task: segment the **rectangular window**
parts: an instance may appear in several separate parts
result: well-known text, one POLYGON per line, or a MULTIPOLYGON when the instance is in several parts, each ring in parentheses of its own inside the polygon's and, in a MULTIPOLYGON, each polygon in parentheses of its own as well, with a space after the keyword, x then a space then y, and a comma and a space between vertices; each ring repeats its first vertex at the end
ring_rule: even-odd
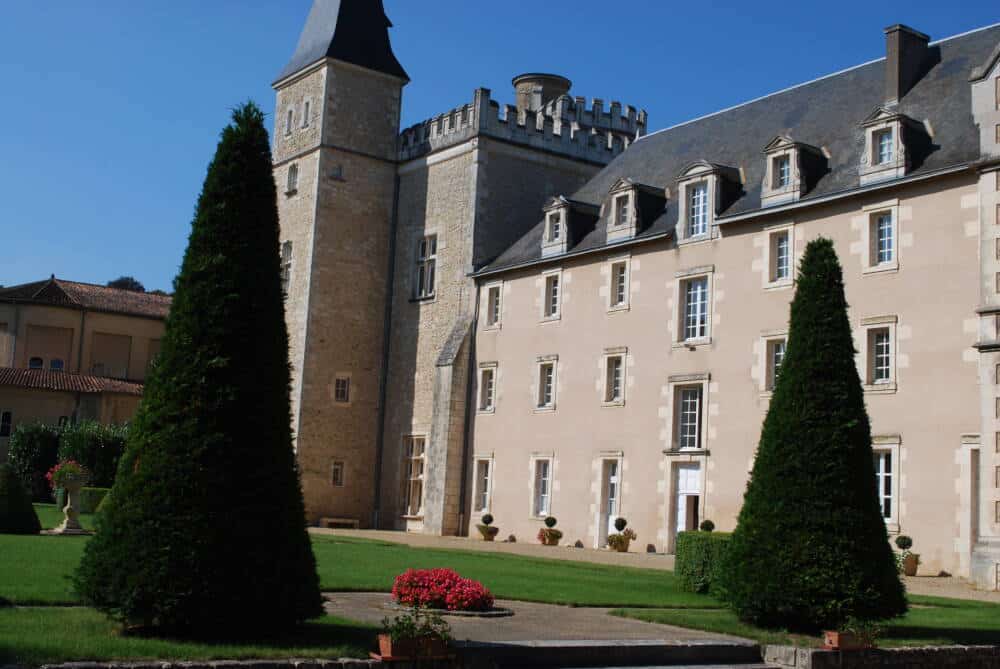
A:
POLYGON ((785 355, 787 344, 786 339, 775 339, 767 341, 767 370, 766 389, 773 392, 785 355))
POLYGON ((339 376, 335 378, 334 397, 335 402, 342 403, 346 403, 350 401, 350 378, 345 376, 339 376))
POLYGON ((481 513, 489 511, 490 507, 491 460, 487 459, 480 459, 476 461, 475 486, 474 499, 475 507, 475 511, 481 513))
POLYGON ((538 393, 537 402, 537 408, 552 408, 554 404, 555 380, 555 361, 539 363, 538 393))
POLYGON ((404 494, 405 506, 405 516, 421 516, 423 511, 423 484, 425 457, 425 436, 410 436, 405 438, 404 443, 406 458, 406 470, 407 474, 404 494))
POLYGON ((501 319, 501 286, 492 286, 488 289, 487 296, 487 326, 495 326, 499 324, 501 319))
POLYGON ((606 358, 605 396, 604 401, 607 403, 618 403, 623 401, 624 355, 614 355, 606 358))
POLYGON ((332 465, 331 474, 331 484, 335 487, 344 487, 345 483, 345 463, 342 461, 334 461, 332 465))
POLYGON ((560 276, 557 274, 553 274, 546 277, 545 284, 545 297, 544 314, 546 318, 554 318, 559 316, 560 306, 560 276))
POLYGON ((892 379, 892 356, 890 332, 889 328, 874 328, 869 331, 870 382, 874 384, 883 384, 890 383, 892 379))
POLYGON ((534 488, 533 515, 540 517, 546 516, 550 514, 551 488, 551 461, 548 459, 536 459, 534 470, 534 488))
POLYGON ((481 369, 480 374, 480 394, 479 407, 480 411, 493 411, 495 407, 495 368, 491 367, 481 369))
POLYGON ((630 196, 627 194, 619 196, 615 199, 615 205, 614 226, 625 226, 629 224, 630 214, 630 196))
POLYGON ((12 430, 12 411, 0 411, 0 438, 5 438, 10 437, 12 430))
POLYGON ((548 242, 555 242, 560 240, 562 235, 562 213, 557 211, 549 213, 548 218, 548 242))
POLYGON ((875 164, 879 165, 889 163, 893 161, 894 150, 893 143, 893 131, 890 129, 879 131, 874 134, 875 154, 875 164))
POLYGON ((894 259, 894 232, 891 212, 876 216, 875 221, 876 264, 889 263, 894 259))
POLYGON ((892 519, 894 511, 893 490, 893 464, 891 451, 874 451, 873 457, 876 480, 877 491, 883 518, 887 520, 892 519))
POLYGON ((684 307, 683 340, 689 340, 703 338, 708 336, 708 277, 699 277, 687 281, 683 283, 684 297, 684 307))
POLYGON ((309 127, 310 122, 311 102, 310 100, 306 100, 304 103, 302 127, 305 128, 309 127))
POLYGON ((776 232, 771 235, 771 255, 772 259, 771 268, 771 282, 783 281, 791 278, 791 243, 790 234, 788 230, 776 232))
POLYGON ((786 155, 776 157, 773 162, 772 169, 774 178, 773 181, 773 188, 778 189, 788 187, 791 182, 790 156, 786 155))
POLYGON ((285 136, 289 136, 292 133, 294 109, 290 107, 287 111, 286 115, 285 136))
POLYGON ((625 306, 627 303, 627 263, 623 261, 611 264, 611 307, 617 307, 625 306))
POLYGON ((437 244, 437 235, 430 235, 423 238, 418 242, 417 257, 417 298, 423 298, 432 297, 435 292, 435 279, 437 244))
POLYGON ((285 296, 287 296, 290 280, 292 257, 292 251, 293 247, 291 241, 286 241, 281 244, 280 257, 280 276, 282 291, 285 296))
POLYGON ((677 444, 679 450, 696 450, 701 448, 701 420, 702 386, 683 387, 677 388, 677 415, 676 422, 677 444))
MULTIPOLYGON (((40 357, 32 357, 29 359, 28 368, 31 369, 43 369, 44 365, 44 360, 40 357)), ((93 374, 103 374, 103 365, 100 365, 100 373, 95 369, 99 366, 94 364, 95 370, 91 370, 93 374)))
POLYGON ((688 237, 706 234, 708 222, 708 184, 705 182, 689 185, 690 195, 689 200, 688 237))

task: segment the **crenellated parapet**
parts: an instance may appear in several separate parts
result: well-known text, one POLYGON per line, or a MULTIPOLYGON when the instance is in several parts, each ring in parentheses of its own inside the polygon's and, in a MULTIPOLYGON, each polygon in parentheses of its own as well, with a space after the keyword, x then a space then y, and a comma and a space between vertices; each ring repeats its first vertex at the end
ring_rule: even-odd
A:
POLYGON ((525 109, 491 100, 489 89, 481 88, 475 91, 472 102, 458 107, 401 131, 398 143, 399 160, 409 160, 439 149, 458 144, 480 134, 578 159, 604 164, 626 149, 635 139, 645 134, 647 126, 647 112, 613 101, 606 110, 603 100, 594 98, 588 107, 584 98, 562 95, 544 104, 536 110, 525 109))

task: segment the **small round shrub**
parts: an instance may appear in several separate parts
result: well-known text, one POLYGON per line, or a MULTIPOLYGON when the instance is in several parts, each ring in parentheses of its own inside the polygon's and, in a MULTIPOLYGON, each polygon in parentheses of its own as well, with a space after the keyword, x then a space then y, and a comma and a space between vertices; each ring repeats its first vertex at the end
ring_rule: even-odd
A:
POLYGON ((10 465, 3 463, 0 467, 0 534, 38 534, 41 529, 39 520, 35 511, 18 475, 10 465))
POLYGON ((572 545, 576 548, 584 548, 584 543, 580 540, 578 540, 572 545))
POLYGON ((516 543, 517 539, 515 535, 513 534, 512 534, 508 536, 507 541, 509 543, 516 543))
POLYGON ((614 522, 614 526, 618 532, 622 532, 627 525, 627 520, 621 517, 617 517, 614 522))
POLYGON ((453 570, 444 568, 418 570, 410 569, 395 578, 392 590, 393 600, 402 605, 456 611, 487 611, 493 607, 494 597, 480 582, 462 577, 453 570))
POLYGON ((554 516, 549 516, 544 519, 544 524, 549 528, 553 528, 557 524, 557 520, 554 516))
POLYGON ((495 518, 489 513, 485 513, 481 519, 483 524, 488 526, 492 524, 495 518))
POLYGON ((913 546, 913 542, 912 538, 906 535, 900 535, 896 537, 895 542, 897 547, 902 550, 909 550, 913 546))
POLYGON ((711 532, 715 530, 715 525, 713 521, 709 519, 705 519, 700 523, 699 528, 702 531, 707 532, 711 532))

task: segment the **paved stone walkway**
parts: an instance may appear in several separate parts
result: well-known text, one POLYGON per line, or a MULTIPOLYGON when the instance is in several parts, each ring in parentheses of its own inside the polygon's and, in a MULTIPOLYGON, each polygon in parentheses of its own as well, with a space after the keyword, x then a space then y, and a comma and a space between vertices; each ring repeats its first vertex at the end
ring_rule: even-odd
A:
MULTIPOLYGON (((580 549, 569 546, 548 547, 529 542, 508 543, 500 542, 487 542, 467 537, 444 537, 395 531, 363 530, 336 530, 309 528, 311 533, 364 538, 429 548, 482 551, 613 565, 669 570, 674 569, 674 556, 660 553, 617 552, 584 548, 580 549)), ((1000 591, 977 590, 964 580, 956 577, 917 576, 904 578, 908 592, 915 594, 993 602, 1000 603, 1000 591)))
MULTIPOLYGON (((713 633, 610 616, 607 608, 573 607, 502 600, 497 600, 496 606, 514 610, 514 616, 498 618, 443 616, 452 629, 452 636, 459 641, 503 642, 541 639, 548 640, 653 640, 674 641, 711 640, 744 641, 737 638, 713 633)), ((325 607, 328 614, 379 625, 384 618, 396 616, 400 612, 390 607, 391 595, 384 593, 327 593, 325 607)))

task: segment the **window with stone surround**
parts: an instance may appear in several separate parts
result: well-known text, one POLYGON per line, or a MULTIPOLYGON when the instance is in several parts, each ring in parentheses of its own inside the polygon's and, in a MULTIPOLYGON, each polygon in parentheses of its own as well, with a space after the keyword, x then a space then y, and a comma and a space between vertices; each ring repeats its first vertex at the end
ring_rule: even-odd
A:
POLYGON ((286 137, 291 135, 293 126, 294 118, 294 109, 291 105, 287 110, 286 115, 285 131, 284 133, 286 137))
POLYGON ((13 426, 12 411, 8 410, 0 410, 0 438, 7 438, 11 436, 13 426))
POLYGON ((896 338, 897 318, 893 316, 865 318, 862 322, 863 335, 861 339, 863 343, 864 382, 866 392, 892 392, 896 390, 896 338))
POLYGON ((560 317, 561 297, 561 275, 558 271, 545 275, 544 283, 543 304, 543 319, 557 319, 560 317))
POLYGON ((406 476, 404 484, 404 514, 409 517, 418 517, 423 516, 425 456, 426 438, 421 435, 408 435, 404 439, 405 468, 406 476))
POLYGON ((694 237, 707 234, 709 218, 708 183, 704 181, 687 185, 688 199, 688 221, 686 237, 694 237))
POLYGON ((311 108, 311 99, 306 99, 303 104, 303 111, 302 128, 308 128, 310 124, 311 108))
POLYGON ((286 196, 295 195, 297 191, 299 169, 297 163, 292 163, 288 168, 286 184, 286 196))
POLYGON ((893 479, 894 475, 892 452, 885 450, 873 450, 873 460, 876 478, 876 487, 883 519, 892 519, 895 511, 895 506, 893 496, 893 479))
POLYGON ((767 274, 765 287, 786 286, 792 282, 793 261, 792 251, 793 247, 793 230, 790 226, 769 232, 767 236, 767 274))
POLYGON ((684 304, 682 323, 682 339, 686 341, 706 338, 708 334, 708 277, 702 276, 688 279, 682 282, 683 306, 684 304))
POLYGON ((437 235, 428 235, 418 241, 416 264, 416 298, 420 299, 433 297, 435 293, 437 241, 437 235))
POLYGON ((502 308, 502 284, 488 285, 486 291, 486 324, 487 328, 492 328, 499 327, 501 322, 502 308))
POLYGON ((873 205, 863 208, 867 219, 867 224, 864 230, 865 253, 863 273, 877 273, 887 271, 897 271, 899 267, 899 244, 898 201, 893 200, 883 205, 873 205))
POLYGON ((563 235, 563 228, 564 224, 562 211, 548 212, 547 219, 546 238, 548 242, 556 242, 561 240, 563 235))
POLYGON ((287 298, 291 275, 293 245, 291 241, 286 241, 281 243, 280 258, 280 277, 283 296, 287 298))
POLYGON ((700 383, 696 385, 682 385, 675 388, 675 400, 674 423, 675 441, 677 450, 700 450, 702 446, 702 422, 703 400, 703 387, 700 383))
POLYGON ((608 406, 619 406, 624 405, 625 397, 625 368, 626 354, 625 349, 610 349, 605 352, 604 361, 604 388, 603 405, 608 406))
POLYGON ((551 512, 551 497, 552 461, 548 458, 537 458, 533 460, 533 470, 534 480, 533 493, 532 514, 537 517, 543 517, 548 516, 551 512))
POLYGON ((496 371, 497 367, 496 363, 482 363, 480 368, 479 389, 479 412, 491 413, 495 411, 496 389, 496 371))
POLYGON ((789 187, 791 183, 791 155, 785 154, 772 158, 772 189, 781 189, 789 187))
POLYGON ((350 390, 351 378, 347 375, 336 375, 334 382, 334 401, 337 403, 350 403, 350 390))
POLYGON ((336 460, 332 462, 331 471, 331 484, 335 487, 345 487, 345 462, 340 460, 336 460))
POLYGON ((488 458, 475 458, 475 465, 474 506, 473 512, 477 513, 484 513, 489 512, 492 483, 492 459, 488 458))
POLYGON ((536 408, 542 410, 551 410, 555 408, 556 388, 556 375, 557 359, 544 359, 538 362, 538 383, 536 408))
POLYGON ((612 311, 628 307, 629 301, 628 272, 628 261, 624 259, 611 263, 611 271, 609 297, 609 307, 612 311))
POLYGON ((765 390, 769 392, 773 392, 785 355, 787 348, 787 338, 784 336, 771 338, 766 340, 766 360, 765 383, 765 390))
POLYGON ((619 227, 627 226, 630 224, 631 212, 631 193, 625 193, 614 197, 614 208, 613 225, 619 227))

